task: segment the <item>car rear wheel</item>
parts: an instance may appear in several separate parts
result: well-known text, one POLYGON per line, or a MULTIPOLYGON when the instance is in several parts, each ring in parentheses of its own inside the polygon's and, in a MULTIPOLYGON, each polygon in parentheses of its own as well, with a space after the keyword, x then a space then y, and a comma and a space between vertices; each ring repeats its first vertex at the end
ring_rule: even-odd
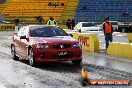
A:
POLYGON ((15 48, 12 44, 11 49, 11 53, 13 61, 14 60, 19 60, 19 58, 20 57, 16 56, 15 48))
POLYGON ((81 65, 79 64, 83 61, 81 60, 72 60, 72 63, 75 65, 81 65))
POLYGON ((34 59, 34 54, 32 49, 29 49, 29 63, 31 66, 35 66, 36 64, 35 60, 34 59))

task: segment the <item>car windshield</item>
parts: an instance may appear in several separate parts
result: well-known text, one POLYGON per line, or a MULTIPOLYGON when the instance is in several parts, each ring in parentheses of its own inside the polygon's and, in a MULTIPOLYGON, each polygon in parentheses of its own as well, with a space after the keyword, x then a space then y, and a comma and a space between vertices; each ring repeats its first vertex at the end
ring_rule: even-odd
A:
POLYGON ((87 27, 96 26, 96 24, 94 23, 82 23, 82 27, 87 27))
POLYGON ((33 27, 29 28, 31 29, 31 37, 45 37, 58 36, 69 36, 64 30, 58 27, 48 26, 46 27, 33 27))

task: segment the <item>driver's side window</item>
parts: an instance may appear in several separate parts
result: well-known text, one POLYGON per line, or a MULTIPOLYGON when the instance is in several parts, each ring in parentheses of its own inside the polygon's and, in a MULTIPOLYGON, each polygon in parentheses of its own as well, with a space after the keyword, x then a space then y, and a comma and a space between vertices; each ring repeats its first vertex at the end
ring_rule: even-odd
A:
POLYGON ((21 27, 18 32, 17 35, 17 36, 21 36, 24 35, 24 29, 25 28, 21 27))

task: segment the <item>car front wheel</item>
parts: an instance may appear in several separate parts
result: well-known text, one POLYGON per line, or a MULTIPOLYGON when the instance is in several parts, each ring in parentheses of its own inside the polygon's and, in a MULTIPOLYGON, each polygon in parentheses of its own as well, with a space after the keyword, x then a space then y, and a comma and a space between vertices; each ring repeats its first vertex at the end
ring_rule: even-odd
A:
POLYGON ((13 61, 14 60, 18 60, 19 58, 20 57, 16 56, 15 48, 12 44, 11 49, 11 53, 13 61))
POLYGON ((75 65, 81 65, 79 64, 83 61, 81 60, 72 60, 72 63, 75 65))
POLYGON ((125 29, 123 27, 122 32, 123 33, 125 33, 125 29))
POLYGON ((35 58, 33 57, 35 57, 32 49, 29 49, 29 63, 31 66, 35 66, 36 64, 35 59, 34 61, 35 58))

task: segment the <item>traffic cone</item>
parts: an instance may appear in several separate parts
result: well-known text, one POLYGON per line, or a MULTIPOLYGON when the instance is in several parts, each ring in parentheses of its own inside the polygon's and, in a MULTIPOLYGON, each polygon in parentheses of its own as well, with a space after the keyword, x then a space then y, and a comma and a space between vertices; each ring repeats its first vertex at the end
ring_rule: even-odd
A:
POLYGON ((83 66, 81 73, 82 71, 82 77, 87 78, 88 78, 88 72, 84 70, 84 68, 83 66))
POLYGON ((84 68, 84 66, 81 71, 82 75, 82 77, 80 81, 81 85, 84 86, 92 84, 91 83, 89 78, 88 77, 88 71, 85 71, 84 68))

